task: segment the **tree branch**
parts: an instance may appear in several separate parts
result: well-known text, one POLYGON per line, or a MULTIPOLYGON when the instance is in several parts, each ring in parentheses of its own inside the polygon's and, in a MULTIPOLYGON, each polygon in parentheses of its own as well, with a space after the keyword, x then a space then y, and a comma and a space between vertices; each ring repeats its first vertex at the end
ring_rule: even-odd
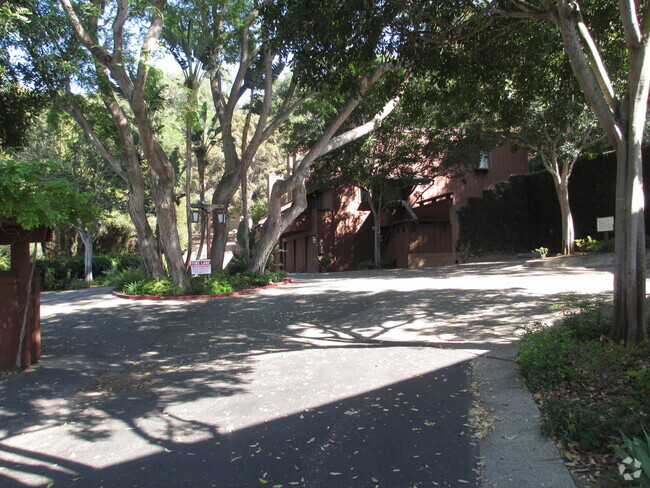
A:
POLYGON ((118 8, 116 16, 112 26, 113 32, 113 58, 117 64, 122 62, 123 46, 123 28, 128 15, 128 0, 120 0, 118 3, 118 8))
POLYGON ((102 156, 119 176, 126 182, 128 182, 128 177, 120 161, 114 156, 97 136, 94 130, 91 126, 78 103, 70 91, 66 91, 66 97, 63 102, 65 110, 69 113, 82 129, 85 135, 92 145, 102 156))
POLYGON ((583 20, 580 11, 576 9, 574 14, 577 16, 576 23, 583 42, 583 47, 590 62, 592 70, 602 93, 610 107, 611 112, 616 112, 617 103, 613 85, 610 79, 602 59, 589 30, 583 20))
POLYGON ((564 47, 569 59, 574 73, 588 102, 605 130, 612 144, 616 147, 623 136, 617 125, 615 115, 617 106, 612 106, 611 99, 606 93, 601 87, 602 76, 597 76, 593 65, 588 62, 578 30, 577 24, 579 21, 575 18, 573 9, 568 0, 558 0, 559 10, 558 24, 562 35, 564 47))
POLYGON ((69 0, 59 0, 62 7, 68 16, 76 35, 84 46, 90 51, 92 55, 96 58, 103 64, 107 64, 111 63, 112 59, 105 49, 92 39, 83 26, 69 0))
POLYGON ((396 96, 387 103, 377 115, 370 121, 331 139, 319 155, 320 156, 339 148, 350 142, 366 135, 378 128, 386 117, 392 112, 399 102, 400 97, 396 96))
POLYGON ((162 10, 166 4, 166 0, 157 0, 154 4, 155 13, 143 42, 141 48, 134 90, 135 95, 141 98, 145 85, 147 76, 150 68, 149 63, 149 58, 156 46, 162 32, 163 21, 162 10))
MULTIPOLYGON (((619 0, 619 7, 621 14, 621 18, 624 30, 626 41, 628 48, 633 48, 642 42, 643 35, 638 20, 636 9, 636 2, 629 0, 619 0)), ((648 8, 646 4, 646 9, 648 8)))

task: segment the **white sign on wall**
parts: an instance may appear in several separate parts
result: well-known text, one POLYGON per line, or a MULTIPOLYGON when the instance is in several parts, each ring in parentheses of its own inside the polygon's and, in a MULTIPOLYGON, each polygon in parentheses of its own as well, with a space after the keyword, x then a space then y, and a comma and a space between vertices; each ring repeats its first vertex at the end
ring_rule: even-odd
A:
POLYGON ((614 217, 612 216, 610 217, 597 218, 597 231, 600 232, 609 232, 614 230, 614 217))
POLYGON ((203 260, 195 260, 191 261, 191 273, 194 275, 211 274, 211 259, 205 259, 203 260))

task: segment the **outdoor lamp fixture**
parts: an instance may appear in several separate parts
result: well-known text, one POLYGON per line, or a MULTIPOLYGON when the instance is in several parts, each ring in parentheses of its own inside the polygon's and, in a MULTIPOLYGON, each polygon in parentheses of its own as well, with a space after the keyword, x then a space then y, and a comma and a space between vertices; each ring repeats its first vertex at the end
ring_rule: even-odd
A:
MULTIPOLYGON (((226 214, 225 210, 224 205, 218 204, 210 204, 198 202, 198 203, 189 205, 190 207, 198 210, 191 212, 194 214, 195 211, 198 215, 199 210, 202 210, 208 213, 208 216, 214 212, 218 223, 222 224, 226 222, 226 214)), ((198 217, 196 221, 198 223, 198 217)), ((192 217, 194 220, 194 215, 192 217)))
POLYGON ((194 223, 198 223, 200 220, 200 212, 197 210, 192 210, 191 213, 191 222, 194 223))

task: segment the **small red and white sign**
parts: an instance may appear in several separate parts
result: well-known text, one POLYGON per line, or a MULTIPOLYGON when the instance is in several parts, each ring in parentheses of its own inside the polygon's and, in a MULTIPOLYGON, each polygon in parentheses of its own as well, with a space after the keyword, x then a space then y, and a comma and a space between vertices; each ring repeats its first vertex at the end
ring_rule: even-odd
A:
POLYGON ((191 261, 191 271, 193 275, 211 274, 211 259, 205 259, 203 260, 195 260, 191 261))

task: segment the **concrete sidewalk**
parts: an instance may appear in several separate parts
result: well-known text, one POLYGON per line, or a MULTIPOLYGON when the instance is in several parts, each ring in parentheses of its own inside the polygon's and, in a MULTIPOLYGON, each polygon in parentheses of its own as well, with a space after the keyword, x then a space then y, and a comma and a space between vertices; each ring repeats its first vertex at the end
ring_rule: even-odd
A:
POLYGON ((516 326, 534 320, 553 321, 549 306, 567 292, 600 293, 611 291, 611 275, 608 271, 528 269, 513 262, 412 270, 296 275, 294 284, 247 296, 201 301, 134 302, 111 297, 105 288, 44 294, 42 308, 45 352, 39 366, 0 384, 0 486, 240 486, 465 486, 573 488, 573 483, 553 444, 539 436, 538 411, 514 368, 516 326), (476 389, 484 409, 493 413, 495 431, 478 442, 466 425, 476 389))

